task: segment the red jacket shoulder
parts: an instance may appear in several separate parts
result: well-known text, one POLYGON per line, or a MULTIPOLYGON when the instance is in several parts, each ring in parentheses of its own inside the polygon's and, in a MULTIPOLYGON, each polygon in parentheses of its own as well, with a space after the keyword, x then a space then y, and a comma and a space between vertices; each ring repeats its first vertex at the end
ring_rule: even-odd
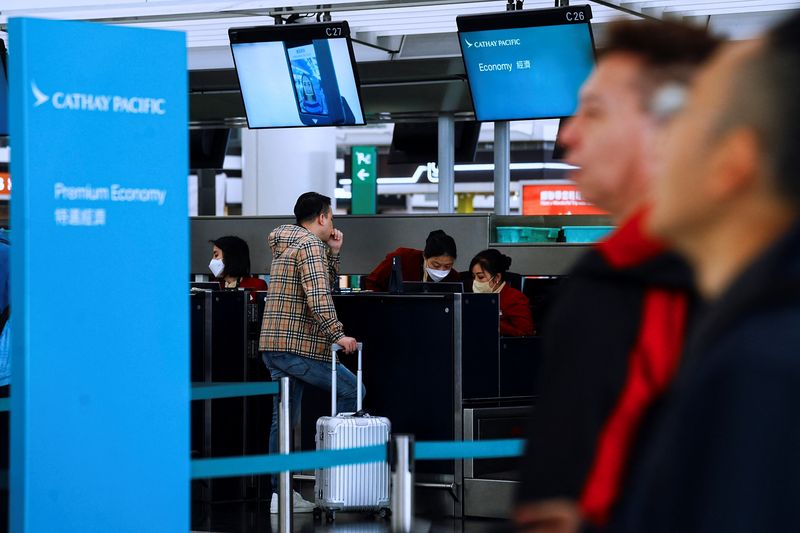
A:
POLYGON ((500 333, 504 336, 522 336, 533 335, 535 330, 528 298, 520 291, 506 284, 500 292, 500 310, 502 314, 500 318, 500 333))
POLYGON ((501 297, 501 304, 504 299, 510 303, 524 303, 527 305, 529 301, 528 297, 523 294, 522 292, 517 289, 506 284, 503 288, 500 293, 501 297))
POLYGON ((240 281, 239 286, 241 288, 257 290, 268 290, 268 285, 263 279, 255 277, 247 277, 249 278, 244 278, 240 281))

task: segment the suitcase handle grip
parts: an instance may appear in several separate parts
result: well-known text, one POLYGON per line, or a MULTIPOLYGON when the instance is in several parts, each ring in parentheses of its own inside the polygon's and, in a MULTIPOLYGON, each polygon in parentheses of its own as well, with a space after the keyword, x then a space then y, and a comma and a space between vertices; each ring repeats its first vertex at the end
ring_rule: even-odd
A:
MULTIPOLYGON (((339 344, 335 343, 332 346, 332 378, 331 391, 332 417, 337 416, 337 371, 336 367, 337 363, 336 355, 337 351, 344 349, 339 344)), ((363 342, 357 342, 358 359, 357 376, 357 403, 356 412, 362 411, 362 358, 363 342)))
MULTIPOLYGON (((335 342, 332 346, 332 351, 336 352, 344 349, 342 346, 335 342)), ((357 348, 358 352, 363 350, 363 343, 361 342, 357 342, 357 348)))

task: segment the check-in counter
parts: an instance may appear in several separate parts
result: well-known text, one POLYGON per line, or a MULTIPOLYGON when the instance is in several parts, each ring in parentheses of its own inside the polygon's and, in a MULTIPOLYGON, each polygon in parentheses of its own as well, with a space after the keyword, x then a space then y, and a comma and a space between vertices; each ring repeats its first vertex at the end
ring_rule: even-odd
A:
MULTIPOLYGON (((368 393, 364 404, 368 412, 389 417, 395 433, 413 433, 418 440, 468 440, 515 437, 514 429, 527 414, 535 381, 538 337, 502 338, 498 336, 498 296, 493 294, 428 294, 396 295, 377 293, 356 293, 334 296, 334 302, 346 332, 364 342, 364 380, 368 393)), ((260 322, 262 296, 251 304, 245 291, 202 291, 191 296, 192 354, 192 381, 261 381, 270 379, 256 346, 260 322)), ((418 508, 424 515, 493 516, 509 504, 515 480, 507 461, 428 461, 417 464, 418 508)), ((194 402, 192 408, 192 448, 194 457, 215 457, 266 453, 272 401, 268 396, 194 402)), ((266 476, 250 476, 194 483, 192 494, 195 508, 206 503, 267 497, 269 493, 266 476)), ((330 412, 330 394, 307 386, 303 402, 299 439, 301 449, 314 449, 314 421, 330 412)), ((341 361, 354 370, 356 357, 344 355, 341 361)))
MULTIPOLYGON (((463 412, 464 424, 464 440, 487 440, 513 438, 523 438, 531 416, 535 416, 535 404, 541 359, 541 337, 500 337, 499 356, 499 395, 494 401, 467 400, 463 412)), ((464 460, 464 516, 491 518, 507 518, 511 512, 519 480, 519 458, 464 460)))
MULTIPOLYGON (((368 412, 390 418, 395 433, 413 433, 418 440, 460 440, 515 437, 520 420, 529 416, 535 400, 540 361, 541 337, 498 339, 497 295, 437 294, 397 295, 370 293, 354 293, 333 296, 337 311, 347 334, 364 342, 364 377, 367 394, 364 405, 368 412)), ((402 216, 340 216, 335 223, 348 235, 342 257, 342 274, 366 274, 389 252, 399 246, 419 247, 429 231, 440 227, 455 237, 459 247, 459 270, 465 271, 472 255, 490 246, 513 258, 512 270, 524 277, 523 292, 530 298, 536 327, 542 326, 547 308, 562 278, 591 244, 547 243, 496 243, 497 226, 559 227, 569 225, 604 225, 610 222, 601 217, 504 217, 489 215, 458 215, 402 216)), ((418 465, 418 509, 422 512, 460 516, 502 516, 508 511, 515 483, 511 461, 426 461, 418 465)), ((238 234, 250 241, 254 272, 268 273, 270 255, 263 243, 267 234, 279 224, 292 222, 284 217, 196 217, 191 220, 193 274, 207 273, 208 239, 225 234, 238 234)), ((331 413, 329 394, 307 386, 304 395, 301 430, 295 441, 305 450, 314 449, 314 423, 319 416, 331 413)), ((343 362, 354 370, 355 358, 343 357, 343 362)))
MULTIPOLYGON (((418 440, 460 440, 463 436, 463 407, 466 399, 496 397, 499 390, 498 341, 498 296, 482 294, 431 294, 393 295, 381 293, 357 293, 334 296, 335 307, 347 333, 364 343, 363 372, 367 393, 363 407, 372 414, 386 416, 391 420, 393 433, 413 433, 418 440)), ((462 514, 463 461, 427 461, 417 464, 417 481, 421 491, 418 506, 421 512, 458 516, 462 514)), ((317 389, 305 388, 302 415, 302 449, 314 449, 313 420, 330 412, 330 396, 317 389)), ((355 369, 354 356, 344 356, 342 360, 349 368, 355 369)))
MULTIPOLYGON (((233 290, 215 291, 209 290, 191 293, 190 301, 191 382, 230 382, 269 381, 270 377, 257 350, 257 344, 263 307, 263 293, 250 301, 249 292, 233 290)), ((272 401, 270 396, 243 397, 191 402, 191 458, 230 457, 267 453, 272 401)), ((267 476, 243 476, 245 477, 194 481, 192 485, 192 501, 197 515, 201 506, 214 502, 238 501, 269 497, 267 476)))

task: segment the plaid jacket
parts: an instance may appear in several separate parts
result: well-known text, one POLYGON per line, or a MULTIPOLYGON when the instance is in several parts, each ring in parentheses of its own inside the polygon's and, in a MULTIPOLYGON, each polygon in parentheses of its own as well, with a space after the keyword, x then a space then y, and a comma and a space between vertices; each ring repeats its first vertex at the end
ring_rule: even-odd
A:
POLYGON ((330 346, 344 336, 342 324, 338 321, 331 295, 331 288, 338 274, 340 257, 331 253, 330 248, 311 232, 297 225, 283 225, 272 231, 268 238, 273 257, 260 337, 259 350, 264 351, 274 351, 287 352, 319 360, 331 362, 330 346))

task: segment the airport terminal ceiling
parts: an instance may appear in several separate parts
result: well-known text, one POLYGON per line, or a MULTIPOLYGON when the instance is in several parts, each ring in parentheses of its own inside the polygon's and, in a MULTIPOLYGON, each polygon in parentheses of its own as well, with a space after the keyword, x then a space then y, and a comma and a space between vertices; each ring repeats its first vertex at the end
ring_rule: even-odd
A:
MULTIPOLYGON (((93 0, 5 0, 0 11, 0 26, 11 16, 28 16, 101 21, 109 23, 180 30, 187 33, 190 75, 190 120, 195 124, 243 124, 245 115, 232 62, 227 33, 229 28, 274 24, 278 16, 300 23, 314 21, 327 10, 332 20, 347 20, 350 24, 361 83, 364 109, 369 123, 435 116, 440 112, 454 113, 458 119, 471 117, 472 108, 455 28, 455 19, 457 15, 505 11, 506 1, 404 0, 334 0, 324 5, 288 5, 276 0, 244 0, 236 2, 213 0, 176 1, 172 0, 104 0, 102 4, 93 0)), ((589 1, 571 0, 572 5, 590 3, 594 16, 592 21, 597 45, 602 48, 605 23, 618 18, 667 17, 687 19, 710 27, 716 32, 740 39, 754 35, 788 10, 800 8, 800 0, 679 0, 589 1)), ((526 0, 524 9, 552 7, 555 0, 526 0)))

